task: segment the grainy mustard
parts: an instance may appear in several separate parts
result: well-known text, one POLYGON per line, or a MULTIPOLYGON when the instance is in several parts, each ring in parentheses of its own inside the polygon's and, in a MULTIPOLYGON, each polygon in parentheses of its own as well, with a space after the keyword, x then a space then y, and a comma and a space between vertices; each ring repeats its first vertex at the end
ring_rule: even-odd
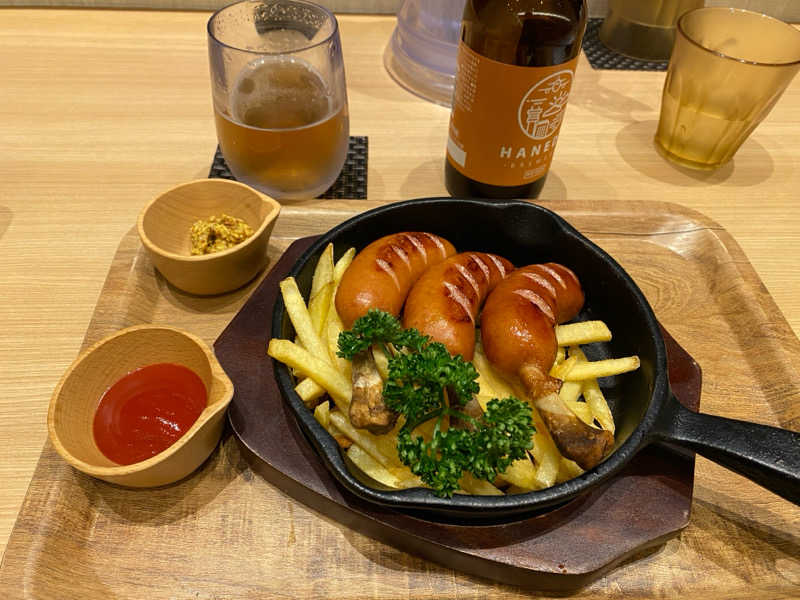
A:
POLYGON ((242 242, 254 233, 252 229, 244 220, 224 214, 220 216, 212 216, 207 220, 198 220, 191 227, 190 233, 191 239, 191 255, 197 255, 208 254, 225 250, 242 242))

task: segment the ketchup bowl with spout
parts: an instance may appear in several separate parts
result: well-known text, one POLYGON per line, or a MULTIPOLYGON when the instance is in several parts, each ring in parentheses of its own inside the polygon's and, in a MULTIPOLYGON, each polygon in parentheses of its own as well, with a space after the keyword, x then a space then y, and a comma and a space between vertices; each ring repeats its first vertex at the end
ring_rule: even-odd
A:
MULTIPOLYGON (((82 353, 63 375, 52 395, 48 413, 48 430, 50 439, 57 452, 74 468, 98 479, 128 487, 155 487, 175 482, 187 476, 200 466, 216 447, 220 439, 227 407, 233 396, 233 385, 207 345, 196 336, 171 327, 154 325, 141 325, 124 329, 97 343, 82 353), (167 366, 177 369, 195 379, 201 392, 200 403, 192 423, 187 422, 185 431, 162 450, 152 455, 152 451, 134 462, 122 464, 107 456, 102 437, 98 437, 98 415, 103 402, 114 388, 132 374, 141 373, 152 366, 167 366)), ((135 402, 147 401, 156 411, 157 426, 173 429, 177 426, 172 416, 176 409, 151 404, 171 400, 158 388, 150 400, 143 398, 144 382, 136 381, 137 388, 129 388, 129 404, 112 407, 111 425, 117 429, 135 402)), ((145 434, 139 426, 132 439, 124 440, 122 446, 144 442, 145 434)), ((172 393, 173 398, 181 402, 186 401, 185 394, 172 393)))

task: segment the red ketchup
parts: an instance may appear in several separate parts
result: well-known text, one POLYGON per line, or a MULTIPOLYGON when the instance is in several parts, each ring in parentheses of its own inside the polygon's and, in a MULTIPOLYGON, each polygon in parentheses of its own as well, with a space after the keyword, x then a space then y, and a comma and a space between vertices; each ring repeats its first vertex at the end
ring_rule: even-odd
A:
POLYGON ((127 374, 107 389, 101 398, 94 417, 93 432, 96 445, 105 456, 117 464, 128 465, 145 460, 165 450, 181 437, 194 423, 207 405, 207 393, 201 378, 190 369, 181 365, 166 363, 159 363, 139 368, 127 374))

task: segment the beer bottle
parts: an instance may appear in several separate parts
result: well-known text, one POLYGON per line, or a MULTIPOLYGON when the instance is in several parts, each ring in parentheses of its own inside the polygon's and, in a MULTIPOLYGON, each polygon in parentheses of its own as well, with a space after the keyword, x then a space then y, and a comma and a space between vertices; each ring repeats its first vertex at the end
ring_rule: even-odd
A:
POLYGON ((445 165, 445 184, 453 197, 536 198, 543 187, 550 164, 570 91, 586 24, 586 0, 467 0, 464 11, 445 165))

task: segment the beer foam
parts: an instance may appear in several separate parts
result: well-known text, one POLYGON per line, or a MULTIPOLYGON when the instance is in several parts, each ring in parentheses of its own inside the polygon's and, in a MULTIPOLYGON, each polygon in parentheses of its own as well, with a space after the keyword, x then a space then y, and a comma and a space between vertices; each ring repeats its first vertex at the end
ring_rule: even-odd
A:
POLYGON ((331 117, 333 102, 323 79, 317 70, 307 61, 291 56, 263 56, 251 62, 240 72, 232 89, 230 99, 231 115, 237 122, 262 129, 287 129, 309 126, 331 117))

